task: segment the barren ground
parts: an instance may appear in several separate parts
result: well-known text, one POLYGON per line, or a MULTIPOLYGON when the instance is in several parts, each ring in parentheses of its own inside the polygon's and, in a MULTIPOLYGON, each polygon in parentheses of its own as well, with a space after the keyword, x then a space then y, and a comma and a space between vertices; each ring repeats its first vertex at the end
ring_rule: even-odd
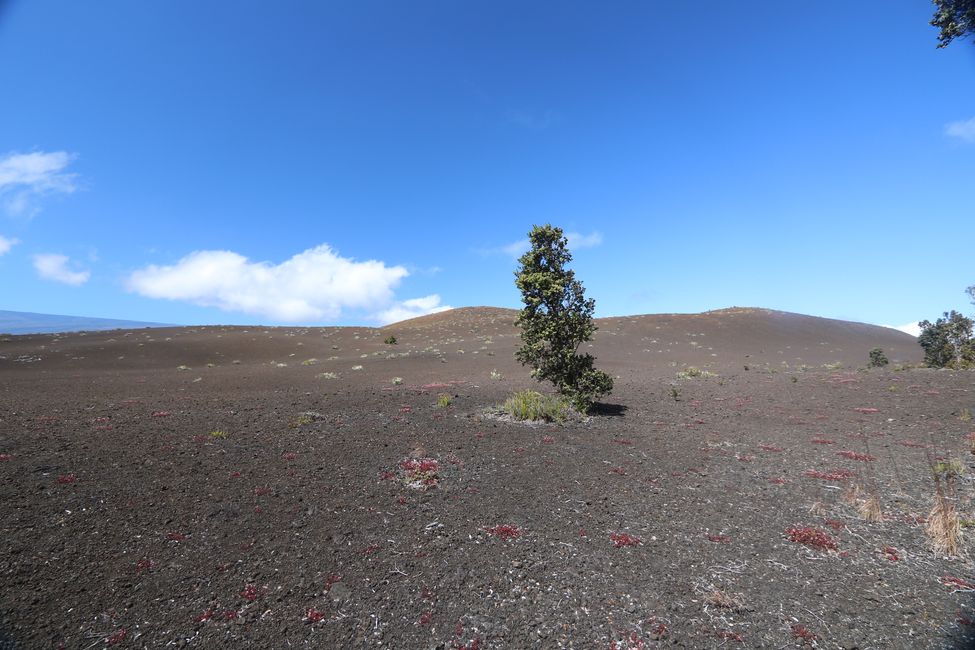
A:
MULTIPOLYGON (((975 373, 920 369, 859 371, 871 347, 881 346, 894 363, 920 360, 915 340, 891 330, 758 310, 732 310, 692 316, 651 316, 602 320, 593 346, 599 366, 618 377, 615 391, 592 417, 560 425, 524 425, 497 418, 491 409, 514 390, 535 386, 512 356, 518 341, 510 311, 469 308, 384 328, 182 328, 10 337, 0 343, 0 648, 200 647, 445 648, 626 648, 681 647, 962 648, 974 637, 973 534, 963 538, 963 557, 944 558, 930 550, 923 523, 935 495, 929 464, 939 458, 959 460, 971 470, 975 373), (881 500, 883 521, 868 523, 843 496, 852 483, 881 500), (796 541, 806 526, 823 532, 836 549, 815 548, 796 541), (676 379, 689 364, 718 376, 676 379)), ((957 482, 956 504, 962 520, 974 519, 970 476, 957 482)))

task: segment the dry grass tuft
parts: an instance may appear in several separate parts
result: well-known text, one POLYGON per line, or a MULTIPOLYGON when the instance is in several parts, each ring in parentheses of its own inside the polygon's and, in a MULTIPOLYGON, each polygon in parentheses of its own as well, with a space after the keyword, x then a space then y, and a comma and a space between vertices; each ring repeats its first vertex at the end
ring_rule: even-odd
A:
POLYGON ((879 499, 876 495, 872 495, 860 502, 858 506, 859 513, 864 520, 871 522, 878 522, 883 521, 883 513, 879 499))
POLYGON ((959 555, 961 536, 961 528, 959 519, 953 503, 944 494, 938 493, 935 499, 935 504, 930 513, 925 528, 927 534, 935 551, 947 556, 955 556, 959 555))
POLYGON ((709 604, 721 609, 725 609, 736 612, 744 611, 745 607, 742 594, 729 594, 720 590, 714 590, 705 596, 705 601, 709 604))
POLYGON ((813 504, 809 509, 809 513, 816 516, 822 516, 826 514, 828 510, 824 502, 820 500, 816 500, 813 504))
POLYGON ((851 505, 857 505, 860 499, 860 495, 861 489, 859 483, 854 481, 850 483, 849 487, 844 493, 842 498, 847 503, 851 505))

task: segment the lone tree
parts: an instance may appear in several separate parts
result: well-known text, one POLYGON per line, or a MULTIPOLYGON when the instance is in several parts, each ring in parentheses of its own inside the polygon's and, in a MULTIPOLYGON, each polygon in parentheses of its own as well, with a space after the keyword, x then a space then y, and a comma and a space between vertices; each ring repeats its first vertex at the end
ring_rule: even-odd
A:
POLYGON ((926 320, 919 323, 921 331, 917 341, 924 350, 925 364, 931 367, 966 368, 975 366, 975 341, 972 337, 974 321, 953 310, 944 314, 934 324, 926 320))
POLYGON ((936 10, 930 24, 940 29, 938 47, 943 48, 956 38, 963 38, 975 34, 975 0, 933 0, 936 10))
POLYGON ((519 259, 520 266, 516 273, 516 285, 522 294, 523 308, 516 322, 521 329, 522 345, 515 354, 522 364, 532 367, 532 376, 539 380, 552 382, 558 392, 567 397, 579 412, 587 412, 598 397, 612 391, 613 379, 593 366, 595 359, 591 354, 578 354, 578 348, 584 342, 590 341, 597 328, 593 322, 594 300, 585 298, 583 286, 566 266, 572 257, 567 247, 567 241, 561 229, 548 225, 534 226, 529 235, 531 249, 519 259))

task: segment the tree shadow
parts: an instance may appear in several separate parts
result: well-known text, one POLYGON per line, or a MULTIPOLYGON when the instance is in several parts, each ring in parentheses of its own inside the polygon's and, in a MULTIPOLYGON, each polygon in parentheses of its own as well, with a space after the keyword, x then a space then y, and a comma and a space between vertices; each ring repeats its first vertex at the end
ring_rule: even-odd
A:
POLYGON ((627 406, 619 404, 613 404, 597 402, 590 408, 590 413, 593 415, 619 417, 623 417, 628 408, 627 406))

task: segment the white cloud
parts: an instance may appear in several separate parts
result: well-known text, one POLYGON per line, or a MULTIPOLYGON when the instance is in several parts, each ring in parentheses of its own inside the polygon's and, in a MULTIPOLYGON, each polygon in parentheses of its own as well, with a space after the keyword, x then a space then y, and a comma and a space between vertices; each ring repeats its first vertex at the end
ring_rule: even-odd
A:
MULTIPOLYGON (((570 251, 594 247, 602 244, 603 240, 601 233, 595 231, 587 235, 576 232, 569 232, 564 234, 568 242, 568 247, 570 251)), ((519 257, 529 250, 530 246, 529 240, 525 238, 501 247, 498 251, 515 258, 519 257)))
POLYGON ((24 154, 10 153, 0 159, 0 192, 6 212, 13 216, 33 216, 39 209, 35 203, 36 197, 51 193, 72 193, 77 189, 76 174, 64 172, 75 156, 63 151, 49 153, 39 152, 24 154))
POLYGON ((13 246, 20 242, 16 239, 10 239, 0 236, 0 255, 3 255, 10 251, 13 246))
POLYGON ((951 137, 955 137, 970 143, 975 143, 975 117, 965 121, 959 121, 948 123, 945 127, 945 134, 951 137))
POLYGON ((429 314, 450 310, 452 306, 440 305, 441 299, 439 295, 433 294, 425 297, 406 300, 380 312, 376 318, 380 323, 385 324, 393 323, 429 314))
POLYGON ((55 281, 74 286, 79 286, 87 282, 90 277, 90 271, 73 271, 68 267, 69 259, 66 255, 52 253, 34 255, 33 260, 34 266, 41 278, 55 281))
POLYGON ((126 282, 128 290, 148 297, 184 301, 203 306, 257 315, 284 322, 336 320, 344 309, 362 309, 381 319, 400 307, 415 316, 438 308, 439 297, 433 296, 395 304, 393 291, 409 273, 403 266, 387 267, 383 262, 373 260, 361 262, 339 256, 328 245, 323 244, 300 253, 279 264, 252 261, 233 251, 195 251, 169 266, 151 265, 130 274, 126 282))
POLYGON ((921 331, 917 321, 898 326, 888 325, 882 325, 882 327, 886 327, 904 332, 916 337, 919 336, 921 331))

